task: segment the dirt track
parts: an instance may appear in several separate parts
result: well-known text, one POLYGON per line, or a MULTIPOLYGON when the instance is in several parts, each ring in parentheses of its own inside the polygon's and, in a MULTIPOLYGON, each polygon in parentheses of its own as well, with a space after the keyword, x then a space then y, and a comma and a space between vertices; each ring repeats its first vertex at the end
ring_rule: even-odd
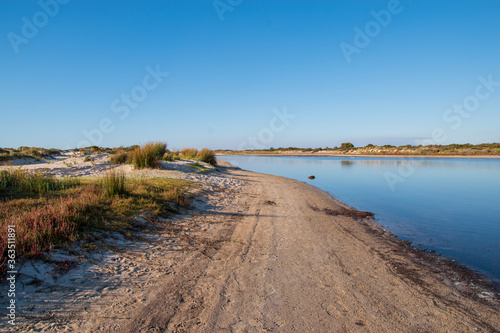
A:
MULTIPOLYGON (((452 285, 461 286, 449 279, 450 273, 444 274, 437 263, 426 263, 412 252, 368 222, 344 216, 331 216, 329 210, 342 208, 339 203, 325 193, 305 184, 288 179, 231 169, 233 176, 246 179, 250 183, 237 194, 232 204, 217 214, 229 222, 217 242, 209 243, 201 253, 193 254, 187 258, 182 268, 165 279, 162 287, 154 290, 155 295, 127 320, 113 325, 113 329, 122 332, 154 331, 193 332, 394 332, 496 332, 500 326, 500 313, 497 301, 480 301, 471 297, 466 297, 452 285)), ((94 328, 103 328, 101 319, 94 328)), ((470 293, 479 292, 465 288, 470 293)))

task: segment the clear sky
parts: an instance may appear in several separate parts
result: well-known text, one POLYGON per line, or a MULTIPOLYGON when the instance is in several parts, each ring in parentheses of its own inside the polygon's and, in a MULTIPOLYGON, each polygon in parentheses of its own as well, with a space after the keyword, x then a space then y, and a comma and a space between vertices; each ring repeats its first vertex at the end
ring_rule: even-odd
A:
POLYGON ((500 142, 500 1, 431 1, 421 0, 381 1, 261 0, 147 1, 47 0, 35 1, 1 0, 0 5, 0 87, 0 147, 34 146, 68 148, 90 144, 113 146, 138 144, 153 140, 166 141, 171 149, 185 146, 217 148, 298 147, 333 147, 349 140, 358 146, 369 144, 467 143, 500 142))

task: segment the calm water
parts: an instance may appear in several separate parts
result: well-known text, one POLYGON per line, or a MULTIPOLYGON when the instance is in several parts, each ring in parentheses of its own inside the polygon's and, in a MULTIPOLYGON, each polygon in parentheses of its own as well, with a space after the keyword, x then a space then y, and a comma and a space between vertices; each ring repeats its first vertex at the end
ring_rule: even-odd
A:
POLYGON ((399 236, 429 250, 434 250, 472 268, 488 275, 500 283, 500 159, 430 159, 338 157, 265 157, 243 156, 218 156, 219 159, 224 160, 247 170, 283 176, 306 182, 327 191, 344 202, 360 210, 373 211, 380 224, 399 236), (307 180, 308 175, 316 175, 316 180, 307 180))

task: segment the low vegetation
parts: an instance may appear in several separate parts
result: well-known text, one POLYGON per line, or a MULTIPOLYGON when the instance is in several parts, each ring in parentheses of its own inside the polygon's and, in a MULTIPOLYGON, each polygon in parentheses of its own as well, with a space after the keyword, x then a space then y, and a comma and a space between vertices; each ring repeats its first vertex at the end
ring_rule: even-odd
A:
POLYGON ((107 197, 112 198, 117 195, 121 195, 126 193, 126 189, 125 187, 126 181, 125 172, 114 169, 111 169, 104 174, 100 183, 103 192, 107 197))
POLYGON ((22 146, 16 149, 12 148, 0 148, 0 162, 3 162, 18 158, 33 158, 40 161, 41 158, 45 158, 60 154, 61 151, 57 149, 49 149, 33 147, 28 147, 22 146))
POLYGON ((167 144, 164 142, 153 142, 155 143, 150 143, 148 144, 152 146, 153 153, 156 157, 158 159, 162 159, 165 154, 167 150, 167 144))
POLYGON ((12 169, 10 170, 6 170, 0 171, 0 201, 9 197, 15 197, 19 195, 28 195, 41 196, 46 193, 66 189, 75 186, 79 184, 79 180, 74 178, 67 178, 63 180, 54 178, 46 175, 40 172, 29 173, 18 169, 16 170, 12 169))
POLYGON ((180 206, 187 206, 190 202, 186 192, 192 184, 186 181, 173 179, 126 179, 124 175, 111 170, 100 180, 62 178, 58 179, 39 173, 31 173, 20 170, 2 171, 0 175, 0 263, 3 270, 6 258, 7 242, 7 225, 15 225, 16 235, 16 255, 27 257, 40 256, 46 250, 79 240, 92 240, 88 229, 105 229, 126 233, 136 227, 134 218, 139 214, 144 214, 153 219, 158 216, 166 216, 180 206))
POLYGON ((114 154, 110 156, 110 161, 114 164, 125 164, 130 162, 128 154, 128 152, 123 149, 120 149, 114 154))
POLYGON ((180 153, 180 154, 183 158, 190 159, 195 159, 198 153, 198 150, 194 148, 183 148, 180 153))
POLYGON ((166 143, 160 142, 151 142, 136 148, 130 153, 130 160, 135 167, 139 169, 146 168, 155 168, 159 167, 159 161, 164 155, 166 151, 166 143))
MULTIPOLYGON (((15 225, 16 235, 16 254, 21 257, 31 257, 42 256, 45 251, 80 240, 92 242, 93 233, 87 231, 96 229, 113 230, 130 235, 130 231, 138 226, 135 218, 139 215, 154 219, 160 216, 166 216, 179 208, 189 204, 189 198, 185 193, 192 183, 182 180, 162 178, 156 179, 127 179, 123 170, 111 167, 100 179, 62 178, 55 178, 41 172, 33 172, 12 168, 8 170, 0 171, 0 273, 5 271, 7 248, 8 225, 15 225)), ((140 146, 105 148, 93 146, 75 150, 72 157, 81 157, 84 162, 94 163, 93 155, 110 152, 110 161, 115 164, 133 164, 137 169, 160 167, 160 160, 173 161, 183 158, 197 160, 216 165, 215 152, 205 148, 199 151, 193 148, 186 148, 181 151, 167 150, 167 144, 163 142, 150 142, 140 146)), ((62 151, 30 147, 22 147, 18 149, 0 148, 0 162, 16 158, 29 157, 38 159, 62 153, 62 151)), ((63 160, 67 167, 74 167, 76 160, 63 160)), ((198 171, 210 171, 196 162, 194 168, 198 171)))
POLYGON ((166 161, 172 162, 173 161, 180 160, 180 152, 176 150, 171 151, 167 150, 163 157, 163 160, 166 161))
POLYGON ((118 149, 114 154, 110 156, 110 161, 114 164, 133 164, 137 169, 148 168, 156 168, 160 166, 159 160, 168 161, 174 161, 182 159, 193 159, 202 161, 216 166, 216 156, 215 152, 209 149, 205 148, 199 151, 194 148, 185 148, 180 151, 173 150, 173 151, 168 150, 165 142, 151 142, 141 146, 137 146, 132 150, 126 150, 123 148, 118 149))
POLYGON ((295 147, 281 148, 275 148, 256 150, 246 150, 242 151, 226 150, 217 150, 216 152, 220 154, 233 154, 237 155, 254 154, 300 154, 315 154, 319 155, 323 154, 342 155, 424 155, 463 156, 492 155, 496 156, 500 155, 500 143, 487 143, 475 145, 469 144, 433 145, 421 145, 415 146, 411 145, 397 146, 388 145, 378 146, 371 144, 361 147, 355 147, 351 142, 345 142, 338 147, 328 148, 299 148, 295 147))
POLYGON ((217 161, 216 162, 216 157, 215 152, 209 149, 205 148, 204 148, 198 152, 196 156, 197 159, 206 163, 208 163, 212 165, 216 165, 217 161))

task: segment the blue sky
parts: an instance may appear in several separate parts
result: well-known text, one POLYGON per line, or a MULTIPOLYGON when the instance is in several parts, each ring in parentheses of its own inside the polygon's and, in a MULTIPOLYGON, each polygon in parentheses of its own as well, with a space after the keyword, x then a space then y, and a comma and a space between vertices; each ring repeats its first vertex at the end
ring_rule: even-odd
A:
POLYGON ((0 143, 1 147, 35 146, 69 148, 90 144, 113 146, 138 144, 153 140, 166 141, 170 147, 248 148, 289 146, 310 147, 337 146, 348 140, 359 146, 369 144, 467 143, 500 142, 500 1, 394 1, 259 1, 241 0, 191 1, 118 1, 49 0, 33 1, 3 0, 0 4, 0 113, 2 121, 0 143))

